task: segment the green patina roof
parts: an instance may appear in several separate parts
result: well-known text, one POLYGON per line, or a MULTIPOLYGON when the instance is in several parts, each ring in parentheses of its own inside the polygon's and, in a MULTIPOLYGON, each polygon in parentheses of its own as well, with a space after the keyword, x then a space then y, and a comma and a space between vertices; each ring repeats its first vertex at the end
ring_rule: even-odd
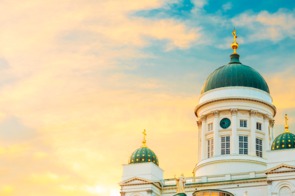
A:
POLYGON ((152 150, 147 147, 141 147, 133 152, 129 160, 129 164, 140 163, 148 162, 152 162, 159 166, 159 163, 156 155, 152 150))
POLYGON ((239 60, 239 55, 237 54, 233 54, 229 57, 231 57, 231 61, 226 65, 220 67, 210 74, 202 88, 202 93, 218 88, 225 87, 235 86, 250 87, 262 90, 268 93, 269 93, 269 89, 267 84, 263 77, 255 70, 252 68, 246 65, 241 64, 239 60))
POLYGON ((285 132, 281 134, 276 137, 272 144, 272 145, 271 149, 274 150, 280 150, 284 149, 295 148, 295 135, 289 132, 285 132))
POLYGON ((184 193, 178 193, 173 196, 188 196, 184 193))

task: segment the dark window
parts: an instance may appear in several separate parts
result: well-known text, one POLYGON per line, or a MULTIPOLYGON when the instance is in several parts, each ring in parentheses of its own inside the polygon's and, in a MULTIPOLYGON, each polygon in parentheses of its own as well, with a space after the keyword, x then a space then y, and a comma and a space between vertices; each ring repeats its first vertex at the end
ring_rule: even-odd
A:
POLYGON ((262 157, 262 140, 257 138, 256 139, 256 155, 260 157, 262 157))
POLYGON ((248 154, 248 136, 239 136, 239 154, 248 154))
POLYGON ((247 127, 247 120, 240 120, 240 127, 247 127))
POLYGON ((221 154, 224 155, 226 154, 230 154, 230 136, 224 136, 222 137, 221 138, 221 154))
POLYGON ((262 130, 262 124, 258 122, 256 124, 256 129, 258 130, 262 130))

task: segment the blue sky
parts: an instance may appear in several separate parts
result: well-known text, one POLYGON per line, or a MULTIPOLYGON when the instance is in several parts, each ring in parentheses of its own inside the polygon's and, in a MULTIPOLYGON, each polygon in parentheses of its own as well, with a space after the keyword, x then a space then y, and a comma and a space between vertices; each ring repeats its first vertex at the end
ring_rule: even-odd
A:
MULTIPOLYGON (((197 7, 193 2, 186 0, 181 1, 169 1, 160 8, 137 11, 131 17, 141 17, 155 20, 171 18, 185 25, 189 29, 200 29, 202 36, 199 40, 193 40, 188 48, 177 48, 167 49, 167 41, 163 40, 154 40, 149 38, 149 45, 143 48, 144 53, 150 54, 155 58, 149 59, 140 59, 134 63, 140 65, 135 69, 130 71, 130 74, 137 74, 149 78, 156 78, 164 81, 170 81, 174 78, 179 78, 178 85, 185 83, 196 83, 196 87, 200 89, 201 81, 204 81, 207 75, 216 68, 228 62, 231 53, 230 44, 232 40, 231 31, 235 26, 238 32, 238 40, 240 47, 238 51, 241 56, 241 61, 245 64, 252 66, 257 69, 264 75, 272 74, 282 71, 282 69, 289 67, 292 60, 289 56, 294 50, 294 7, 295 3, 292 1, 204 1, 203 7, 197 7), (185 79, 188 73, 195 74, 195 78, 185 79), (271 24, 271 20, 282 20, 282 22, 278 21, 271 24), (270 36, 268 31, 273 31, 274 36, 270 36), (281 27, 287 25, 292 27, 283 29, 281 27), (280 56, 277 58, 271 58, 269 57, 280 56), (257 36, 257 32, 261 32, 261 34, 257 36), (203 74, 198 75, 199 71, 203 74)), ((183 87, 183 91, 189 93, 193 88, 183 87)), ((174 90, 178 91, 179 87, 174 90)))
POLYGON ((294 61, 295 45, 295 4, 293 0, 265 1, 155 0, 129 1, 113 0, 98 1, 88 0, 65 1, 49 0, 42 1, 32 0, 21 4, 15 1, 6 1, 1 3, 0 12, 0 109, 0 161, 5 169, 4 178, 0 179, 0 195, 44 194, 51 195, 84 195, 117 196, 122 169, 121 164, 127 163, 129 156, 141 143, 141 133, 144 128, 148 130, 148 146, 155 151, 167 178, 183 173, 189 177, 196 161, 196 129, 194 111, 203 84, 207 76, 217 68, 229 62, 233 27, 237 29, 240 59, 243 64, 251 66, 263 75, 269 86, 271 94, 278 111, 275 128, 277 134, 283 131, 283 120, 285 112, 289 114, 290 130, 295 132, 295 65, 294 61), (176 153, 184 157, 182 162, 171 164, 174 159, 176 153), (169 151, 175 152, 170 156, 169 151))

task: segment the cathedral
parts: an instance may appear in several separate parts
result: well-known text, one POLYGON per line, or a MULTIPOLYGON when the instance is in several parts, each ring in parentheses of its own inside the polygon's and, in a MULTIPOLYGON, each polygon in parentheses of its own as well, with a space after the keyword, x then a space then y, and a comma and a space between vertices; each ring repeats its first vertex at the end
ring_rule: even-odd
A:
POLYGON ((121 185, 121 196, 295 196, 295 135, 290 132, 288 125, 288 116, 285 114, 285 125, 280 134, 275 137, 273 129, 276 108, 273 104, 268 85, 262 76, 255 70, 249 66, 242 64, 239 59, 236 31, 234 29, 232 46, 233 52, 230 56, 229 63, 218 68, 209 75, 204 83, 198 103, 195 109, 198 131, 196 141, 198 145, 197 163, 193 167, 193 175, 189 177, 182 176, 173 178, 165 179, 156 154, 146 145, 145 132, 142 146, 131 154, 128 164, 123 165, 123 172, 121 185))

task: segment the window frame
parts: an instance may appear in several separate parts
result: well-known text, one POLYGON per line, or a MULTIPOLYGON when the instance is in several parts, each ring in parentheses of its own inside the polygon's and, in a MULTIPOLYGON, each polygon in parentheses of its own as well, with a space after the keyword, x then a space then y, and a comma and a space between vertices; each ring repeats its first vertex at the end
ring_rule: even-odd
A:
POLYGON ((245 128, 249 127, 248 126, 247 120, 243 119, 240 119, 240 127, 245 128))
POLYGON ((209 158, 213 157, 214 147, 214 139, 213 138, 209 138, 207 141, 207 158, 209 158))
POLYGON ((260 130, 261 132, 262 128, 262 123, 260 122, 256 122, 256 130, 260 130))
POLYGON ((230 153, 230 136, 228 135, 226 136, 221 136, 221 155, 229 155, 230 153), (223 140, 224 137, 224 142, 223 140))
POLYGON ((239 154, 244 155, 248 155, 249 151, 249 139, 248 135, 239 135, 239 154))
POLYGON ((263 140, 259 138, 256 138, 256 144, 255 142, 256 150, 256 156, 261 157, 262 159, 263 155, 263 140))

